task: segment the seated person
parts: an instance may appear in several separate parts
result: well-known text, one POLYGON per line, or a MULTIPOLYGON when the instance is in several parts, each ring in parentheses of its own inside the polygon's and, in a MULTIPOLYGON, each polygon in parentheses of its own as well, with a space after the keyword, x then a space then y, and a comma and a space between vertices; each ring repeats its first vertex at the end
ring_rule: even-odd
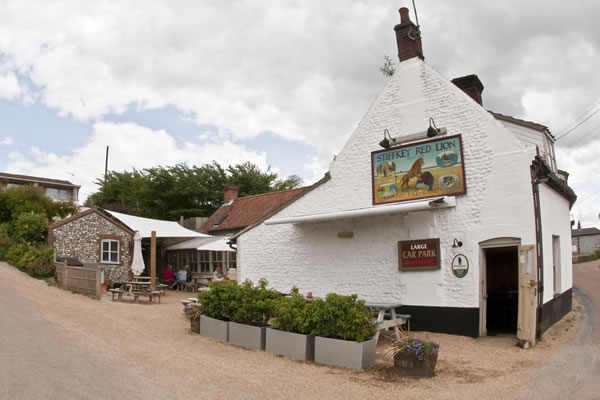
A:
POLYGON ((187 273, 189 268, 186 264, 182 269, 179 269, 176 276, 176 280, 170 287, 171 289, 175 287, 176 285, 181 284, 185 284, 187 281, 187 273))
POLYGON ((176 280, 176 276, 172 269, 172 266, 170 265, 169 264, 164 272, 164 280, 166 284, 173 284, 176 280))
POLYGON ((213 274, 213 279, 211 280, 215 281, 230 280, 224 274, 220 265, 218 265, 215 270, 213 274))

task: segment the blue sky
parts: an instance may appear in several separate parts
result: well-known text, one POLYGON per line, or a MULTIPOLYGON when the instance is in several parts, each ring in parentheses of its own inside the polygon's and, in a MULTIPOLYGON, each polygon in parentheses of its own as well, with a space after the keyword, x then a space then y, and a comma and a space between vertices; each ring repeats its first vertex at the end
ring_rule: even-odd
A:
MULTIPOLYGON (((294 0, 290 2, 238 0, 183 3, 168 1, 107 3, 60 0, 49 4, 41 0, 5 1, 0 16, 0 171, 69 180, 82 186, 82 200, 95 190, 94 181, 104 173, 105 146, 110 145, 109 169, 118 170, 184 163, 200 165, 215 160, 224 165, 249 161, 278 172, 282 177, 299 174, 308 184, 320 179, 388 79, 379 72, 385 54, 395 59, 396 50, 393 26, 399 22, 398 7, 409 7, 414 21, 412 2, 294 0)), ((547 125, 559 139, 556 146, 559 167, 571 173, 569 182, 581 198, 571 212, 587 226, 599 225, 600 199, 600 134, 599 98, 600 32, 596 19, 600 12, 600 3, 591 1, 568 3, 552 0, 488 2, 465 0, 446 2, 419 0, 417 4, 426 61, 448 79, 475 73, 484 83, 483 101, 486 109, 547 125)))

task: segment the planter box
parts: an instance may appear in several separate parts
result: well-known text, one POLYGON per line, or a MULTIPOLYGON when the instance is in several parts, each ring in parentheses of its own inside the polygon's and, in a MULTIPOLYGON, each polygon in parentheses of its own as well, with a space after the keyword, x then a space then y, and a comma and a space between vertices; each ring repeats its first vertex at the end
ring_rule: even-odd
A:
POLYGON ((202 315, 200 321, 200 333, 201 335, 213 338, 218 341, 224 342, 228 342, 228 332, 229 322, 216 319, 202 315))
POLYGON ((266 331, 267 327, 257 327, 233 322, 229 322, 229 342, 243 347, 260 350, 265 350, 266 331))
POLYGON ((376 344, 376 340, 373 338, 362 343, 351 341, 327 338, 317 336, 315 339, 315 362, 325 364, 343 367, 358 369, 368 368, 375 363, 376 344))
POLYGON ((300 360, 314 361, 315 345, 315 340, 314 336, 300 334, 283 331, 271 328, 266 328, 266 351, 271 353, 289 357, 300 360))
POLYGON ((197 319, 191 318, 190 319, 191 327, 191 331, 195 333, 200 333, 200 318, 195 318, 197 319))
POLYGON ((438 353, 436 353, 431 359, 423 360, 418 360, 413 354, 399 353, 394 356, 394 368, 396 372, 404 376, 423 377, 430 377, 434 376, 438 353))

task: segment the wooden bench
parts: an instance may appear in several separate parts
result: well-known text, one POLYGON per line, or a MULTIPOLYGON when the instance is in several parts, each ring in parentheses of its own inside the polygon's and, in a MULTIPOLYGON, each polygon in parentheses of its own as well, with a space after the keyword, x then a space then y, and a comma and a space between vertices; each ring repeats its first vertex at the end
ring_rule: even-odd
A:
POLYGON ((122 300, 122 295, 127 292, 126 291, 122 289, 118 288, 119 289, 109 289, 109 293, 110 291, 112 295, 112 301, 115 301, 115 295, 117 295, 117 300, 120 301, 122 300))
POLYGON ((152 303, 153 301, 153 297, 157 297, 158 299, 159 304, 160 302, 161 292, 159 291, 134 291, 132 293, 134 297, 134 302, 137 303, 138 299, 140 296, 144 296, 149 298, 149 302, 152 303))
POLYGON ((166 295, 167 291, 168 291, 169 285, 165 284, 158 283, 156 286, 157 291, 160 291, 162 295, 166 295))

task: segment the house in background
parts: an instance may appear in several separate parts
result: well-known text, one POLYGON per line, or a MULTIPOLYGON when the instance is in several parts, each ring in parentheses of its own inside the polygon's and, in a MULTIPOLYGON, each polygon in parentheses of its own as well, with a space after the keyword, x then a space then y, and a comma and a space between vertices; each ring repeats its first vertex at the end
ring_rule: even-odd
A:
POLYGON ((500 333, 515 333, 520 339, 535 343, 536 331, 546 329, 572 309, 572 275, 569 210, 577 198, 555 165, 552 135, 542 125, 486 111, 481 104, 482 83, 473 75, 450 81, 425 63, 418 29, 404 8, 400 10, 401 22, 395 28, 400 64, 331 165, 326 177, 269 217, 233 235, 231 240, 237 244, 239 280, 265 278, 276 288, 285 292, 296 286, 302 292, 324 297, 328 293, 355 294, 371 303, 403 304, 398 311, 412 315, 412 329, 476 336, 500 333))
POLYGON ((600 230, 594 227, 588 228, 581 228, 581 224, 579 222, 577 229, 573 229, 571 232, 571 240, 573 255, 576 256, 585 255, 593 253, 596 249, 600 249, 600 230))
POLYGON ((150 238, 152 231, 156 232, 157 242, 157 276, 161 277, 167 262, 166 247, 174 242, 189 238, 210 236, 183 228, 175 222, 158 220, 138 217, 106 210, 93 206, 93 207, 50 225, 48 229, 48 243, 55 248, 55 257, 76 257, 81 263, 100 268, 104 273, 104 279, 119 282, 128 281, 130 277, 130 269, 133 256, 133 239, 136 231, 140 232, 146 269, 143 275, 148 275, 150 266, 149 251, 150 238))
POLYGON ((69 201, 74 205, 78 205, 78 195, 80 187, 79 185, 75 185, 68 181, 22 175, 9 174, 0 172, 0 190, 19 186, 30 185, 43 187, 47 196, 48 197, 56 201, 69 201))
POLYGON ((226 186, 224 190, 224 204, 218 209, 201 225, 199 230, 208 234, 218 236, 230 236, 264 219, 265 217, 278 210, 303 193, 307 188, 300 188, 283 191, 266 193, 262 194, 238 198, 239 187, 235 186, 226 186))
POLYGON ((239 186, 225 186, 224 191, 224 204, 218 209, 200 226, 198 230, 207 234, 219 237, 218 239, 210 238, 198 238, 172 244, 167 248, 169 264, 178 267, 188 264, 193 272, 201 274, 212 275, 217 265, 222 266, 226 274, 232 279, 237 279, 237 255, 235 249, 227 243, 230 236, 261 222, 266 218, 302 194, 307 188, 290 189, 286 191, 274 192, 238 198, 239 186))

